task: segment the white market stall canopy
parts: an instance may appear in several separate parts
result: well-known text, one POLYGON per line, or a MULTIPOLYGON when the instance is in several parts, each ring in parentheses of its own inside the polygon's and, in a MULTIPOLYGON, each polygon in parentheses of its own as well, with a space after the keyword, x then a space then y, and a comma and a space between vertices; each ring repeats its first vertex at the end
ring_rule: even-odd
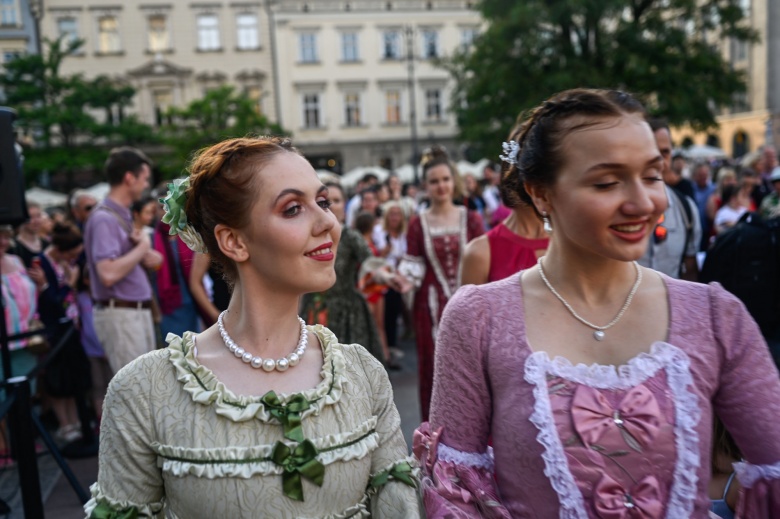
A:
POLYGON ((694 160, 709 159, 723 159, 728 157, 725 151, 719 148, 706 145, 695 145, 682 150, 682 153, 686 158, 694 160))
POLYGON ((96 199, 96 200, 101 201, 106 197, 110 189, 109 184, 105 182, 101 182, 90 187, 84 190, 96 199))
POLYGON ((44 209, 57 206, 65 206, 67 202, 68 196, 65 194, 59 192, 48 190, 38 187, 33 187, 25 192, 25 196, 27 200, 37 203, 44 209))
POLYGON ((341 178, 341 185, 347 188, 355 186, 360 179, 365 175, 369 173, 375 174, 381 183, 388 177, 390 172, 386 169, 376 166, 372 166, 370 167, 357 167, 344 174, 341 178))

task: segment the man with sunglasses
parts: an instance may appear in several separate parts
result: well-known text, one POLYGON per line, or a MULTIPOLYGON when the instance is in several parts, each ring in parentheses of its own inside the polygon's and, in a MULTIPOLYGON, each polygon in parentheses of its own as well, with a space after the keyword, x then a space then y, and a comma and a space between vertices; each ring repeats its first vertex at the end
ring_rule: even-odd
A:
MULTIPOLYGON (((667 185, 665 186, 668 200, 668 207, 657 223, 645 254, 638 262, 642 265, 660 271, 672 277, 696 282, 698 276, 696 257, 702 234, 701 224, 698 210, 694 201, 667 185)), ((669 128, 665 121, 651 118, 648 122, 653 130, 660 153, 663 158, 663 178, 667 179, 671 170, 672 146, 669 128)))
POLYGON ((90 213, 97 203, 97 201, 95 197, 87 191, 83 190, 77 190, 71 195, 70 202, 70 210, 73 221, 83 231, 84 225, 90 213))

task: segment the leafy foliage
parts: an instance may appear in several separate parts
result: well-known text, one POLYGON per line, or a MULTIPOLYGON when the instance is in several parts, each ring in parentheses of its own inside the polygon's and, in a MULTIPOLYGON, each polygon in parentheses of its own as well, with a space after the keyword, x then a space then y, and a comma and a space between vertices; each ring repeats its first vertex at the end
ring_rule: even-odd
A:
POLYGON ((620 88, 638 95, 654 114, 663 115, 674 125, 687 123, 700 130, 715 125, 715 110, 730 104, 735 94, 745 91, 745 76, 724 60, 717 45, 721 41, 756 41, 757 35, 748 27, 738 0, 517 0, 484 0, 478 5, 488 23, 486 31, 476 39, 473 49, 456 55, 444 64, 454 76, 457 84, 452 101, 464 141, 472 143, 478 153, 494 156, 521 112, 536 105, 554 93, 570 88, 583 87, 620 88))
POLYGON ((247 96, 237 92, 233 86, 226 85, 207 91, 203 98, 193 101, 184 108, 171 108, 165 116, 169 123, 162 127, 163 140, 170 149, 171 154, 160 158, 158 164, 165 178, 180 176, 192 154, 202 148, 228 138, 267 134, 278 135, 288 135, 277 123, 272 123, 258 111, 256 102, 247 96))
POLYGON ((155 141, 151 129, 132 116, 124 117, 124 109, 130 105, 135 91, 131 86, 119 84, 104 76, 86 80, 82 74, 64 75, 60 72, 63 61, 81 49, 84 40, 65 41, 61 38, 55 41, 45 40, 46 49, 43 55, 31 55, 20 57, 6 64, 0 82, 5 103, 18 111, 17 125, 25 134, 34 136, 35 149, 26 151, 25 167, 28 178, 34 179, 44 171, 52 172, 65 171, 70 176, 75 170, 84 169, 98 170, 104 162, 108 148, 120 144, 137 145, 155 141))

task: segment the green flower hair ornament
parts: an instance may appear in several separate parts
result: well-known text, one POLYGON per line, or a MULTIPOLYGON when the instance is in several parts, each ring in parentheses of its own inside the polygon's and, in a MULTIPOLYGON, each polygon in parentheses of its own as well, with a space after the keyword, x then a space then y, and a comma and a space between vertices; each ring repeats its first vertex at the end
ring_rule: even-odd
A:
POLYGON ((206 253, 207 249, 200 234, 187 222, 187 216, 185 211, 186 199, 186 192, 189 187, 189 178, 179 178, 168 184, 168 192, 165 198, 159 200, 164 205, 165 213, 161 220, 170 226, 169 236, 178 235, 187 246, 195 252, 206 253))

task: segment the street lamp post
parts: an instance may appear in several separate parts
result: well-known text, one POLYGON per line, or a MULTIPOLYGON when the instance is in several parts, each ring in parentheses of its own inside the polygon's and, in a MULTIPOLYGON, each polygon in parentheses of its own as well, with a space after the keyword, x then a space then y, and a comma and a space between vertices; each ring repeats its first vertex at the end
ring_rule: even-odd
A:
POLYGON ((35 23, 34 27, 35 33, 36 50, 40 56, 43 54, 41 42, 40 25, 40 21, 43 15, 43 0, 29 0, 29 6, 31 14, 35 23))
POLYGON ((418 172, 419 164, 418 155, 419 157, 418 144, 416 102, 416 94, 414 76, 414 28, 410 25, 406 25, 405 30, 407 54, 409 99, 412 154, 412 162, 415 184, 419 184, 419 177, 418 172))

